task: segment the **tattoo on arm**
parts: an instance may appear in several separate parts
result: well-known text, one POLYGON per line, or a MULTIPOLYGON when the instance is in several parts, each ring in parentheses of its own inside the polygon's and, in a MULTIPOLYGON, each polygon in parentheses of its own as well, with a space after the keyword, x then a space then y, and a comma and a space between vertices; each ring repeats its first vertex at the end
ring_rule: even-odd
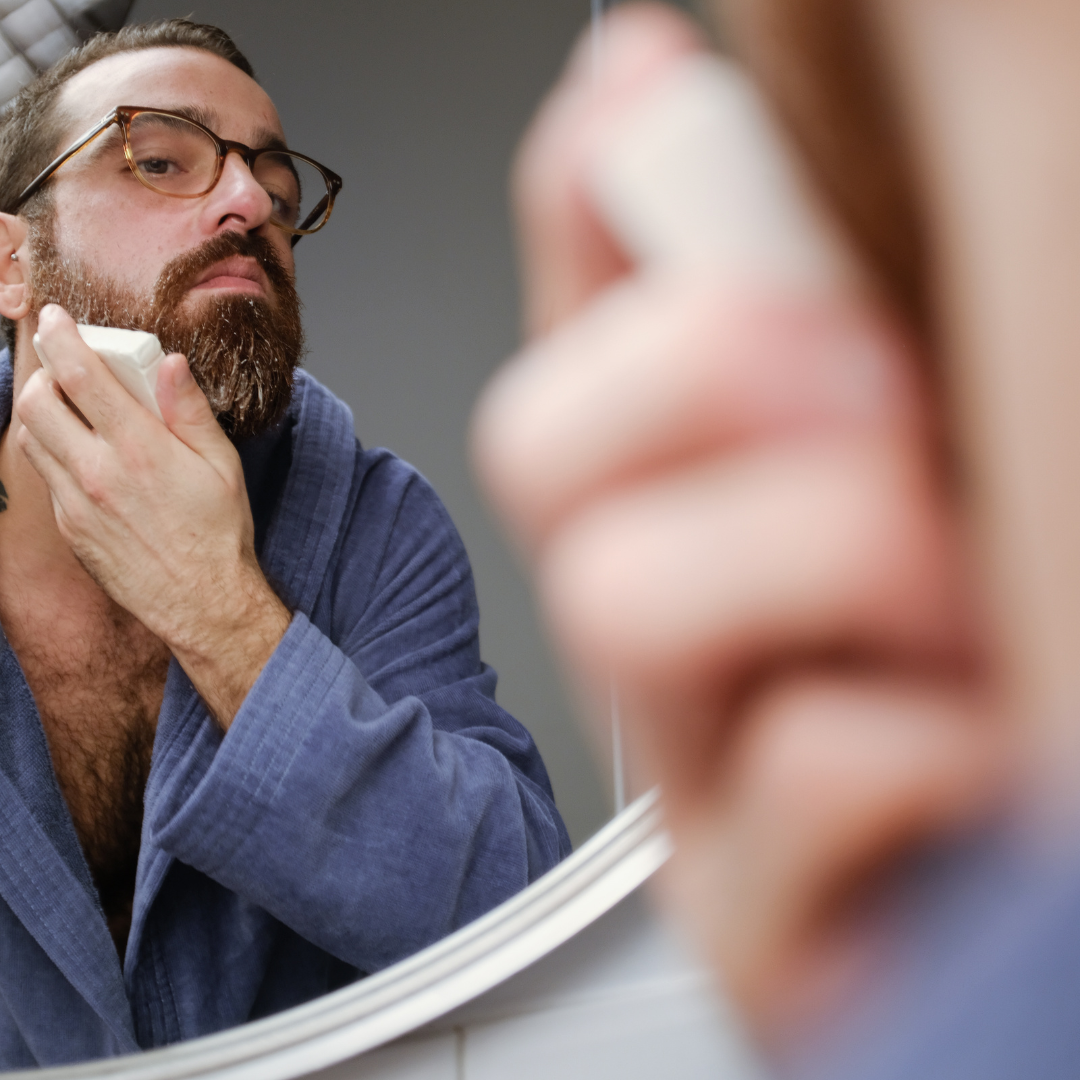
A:
POLYGON ((8 494, 1 480, 0 483, 0 513, 6 510, 8 506, 8 494))

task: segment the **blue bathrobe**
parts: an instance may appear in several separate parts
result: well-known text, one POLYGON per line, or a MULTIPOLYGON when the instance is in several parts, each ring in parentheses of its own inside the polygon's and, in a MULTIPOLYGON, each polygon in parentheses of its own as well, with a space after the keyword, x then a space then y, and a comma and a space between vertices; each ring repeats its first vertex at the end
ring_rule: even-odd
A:
MULTIPOLYGON (((58 1064, 136 1051, 217 1031, 298 1004, 393 963, 476 918, 551 868, 570 848, 543 765, 529 734, 494 701, 496 675, 478 656, 478 610, 466 552, 442 505, 422 477, 388 451, 360 448, 347 407, 302 372, 286 420, 273 431, 240 446, 264 573, 294 614, 291 626, 224 735, 175 660, 168 673, 148 782, 131 933, 122 967, 51 764, 36 706, 7 639, 0 640, 0 1068, 58 1064)), ((6 352, 0 354, 0 431, 10 422, 13 374, 6 352)))

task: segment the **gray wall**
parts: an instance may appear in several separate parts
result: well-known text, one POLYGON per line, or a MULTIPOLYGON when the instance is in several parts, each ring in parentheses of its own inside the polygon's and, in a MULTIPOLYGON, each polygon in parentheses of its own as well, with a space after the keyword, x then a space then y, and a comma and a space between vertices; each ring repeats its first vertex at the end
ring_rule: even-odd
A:
POLYGON ((136 0, 130 21, 185 15, 224 27, 248 55, 278 107, 291 144, 340 172, 346 183, 330 227, 297 247, 299 288, 305 303, 310 371, 351 405, 363 443, 388 446, 422 470, 446 502, 472 557, 481 606, 483 655, 500 673, 499 701, 533 731, 549 768, 557 799, 576 844, 607 818, 610 798, 569 707, 521 574, 476 491, 466 462, 465 433, 470 408, 483 382, 518 341, 515 270, 505 187, 513 147, 544 91, 554 80, 572 40, 589 18, 587 0, 136 0))

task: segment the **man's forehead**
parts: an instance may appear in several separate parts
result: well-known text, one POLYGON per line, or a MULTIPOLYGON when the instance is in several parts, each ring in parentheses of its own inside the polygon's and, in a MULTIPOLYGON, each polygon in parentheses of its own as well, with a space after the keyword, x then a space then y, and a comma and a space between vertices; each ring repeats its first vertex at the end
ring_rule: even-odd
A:
POLYGON ((278 144, 284 139, 281 124, 271 99, 260 86, 232 63, 205 50, 187 47, 161 47, 112 55, 93 64, 68 80, 61 92, 58 104, 70 127, 69 135, 73 138, 119 105, 139 106, 166 109, 188 115, 225 138, 242 141, 254 146, 278 144))

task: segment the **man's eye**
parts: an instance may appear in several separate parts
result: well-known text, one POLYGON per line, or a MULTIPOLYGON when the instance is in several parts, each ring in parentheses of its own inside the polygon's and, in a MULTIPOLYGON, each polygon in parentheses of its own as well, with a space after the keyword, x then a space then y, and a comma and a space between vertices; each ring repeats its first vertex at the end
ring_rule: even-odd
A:
POLYGON ((164 158, 147 158, 142 160, 138 163, 140 171, 148 175, 157 176, 167 175, 171 171, 176 169, 176 163, 164 158))
POLYGON ((295 200, 267 189, 272 201, 272 215, 274 219, 288 225, 295 225, 298 214, 298 208, 295 200))

